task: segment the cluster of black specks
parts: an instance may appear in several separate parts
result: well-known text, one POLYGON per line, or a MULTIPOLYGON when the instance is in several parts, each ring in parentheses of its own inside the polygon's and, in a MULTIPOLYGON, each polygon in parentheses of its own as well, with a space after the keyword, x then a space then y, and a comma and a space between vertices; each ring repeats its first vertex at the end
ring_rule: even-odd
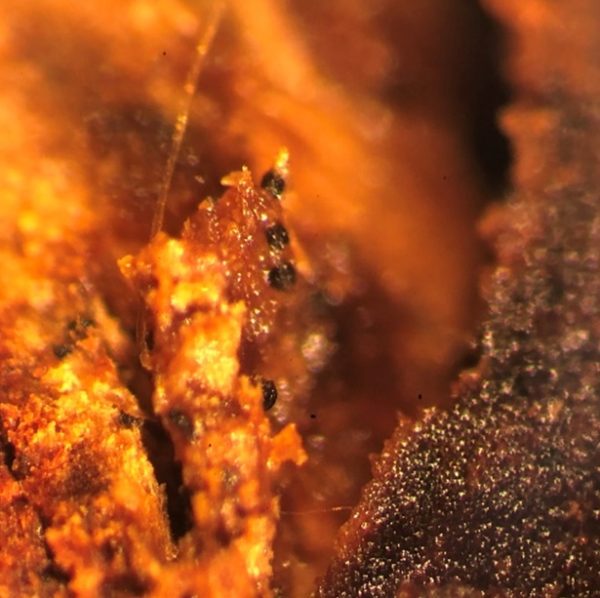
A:
MULTIPOLYGON (((599 177, 594 176, 565 187, 548 183, 547 193, 524 193, 530 203, 516 204, 511 218, 520 224, 502 241, 520 249, 510 253, 512 276, 500 268, 495 276, 483 338, 485 370, 478 382, 465 382, 458 401, 450 412, 430 412, 411 434, 398 430, 376 465, 376 474, 355 514, 342 531, 339 549, 317 593, 320 598, 396 597, 403 583, 422 589, 418 596, 428 595, 429 588, 443 589, 457 583, 469 589, 469 595, 520 597, 592 598, 600 595, 600 366, 600 220, 599 177)), ((595 153, 591 138, 570 134, 565 125, 562 139, 554 139, 556 156, 573 159, 569 172, 599 173, 597 164, 583 167, 595 153)), ((599 121, 585 129, 600 131, 599 121)))
MULTIPOLYGON (((269 270, 267 276, 268 284, 273 288, 279 291, 283 291, 293 286, 296 281, 296 271, 294 265, 288 261, 284 261, 269 270)), ((278 252, 283 251, 289 244, 289 237, 288 232, 284 225, 280 222, 276 222, 270 226, 265 230, 266 239, 269 246, 273 251, 278 252)), ((274 168, 265 173, 261 182, 261 187, 275 198, 280 199, 285 189, 285 178, 278 169, 274 168)))
POLYGON ((281 199, 282 196, 285 190, 285 180, 282 174, 276 169, 271 169, 265 173, 261 181, 261 188, 277 199, 281 199))
POLYGON ((279 222, 278 222, 266 229, 266 235, 267 241, 272 250, 283 250, 289 243, 289 236, 286 228, 279 222))
POLYGON ((271 287, 277 290, 282 291, 289 289, 296 281, 296 270, 292 263, 288 262, 283 262, 283 263, 272 268, 268 273, 268 282, 271 287))
POLYGON ((278 392, 275 384, 272 380, 262 379, 261 384, 263 399, 263 409, 266 411, 270 410, 275 404, 278 396, 278 392))
POLYGON ((57 358, 61 360, 65 358, 73 352, 75 343, 80 340, 86 338, 88 334, 87 328, 96 324, 92 319, 83 316, 71 321, 67 324, 63 342, 52 345, 52 351, 57 358))
POLYGON ((125 411, 119 410, 119 423, 124 427, 131 430, 135 426, 139 425, 142 421, 141 419, 129 414, 125 411))
POLYGON ((96 325, 95 324, 94 320, 85 316, 81 316, 76 320, 71 321, 67 326, 68 330, 74 332, 79 332, 80 334, 85 331, 88 327, 96 325))

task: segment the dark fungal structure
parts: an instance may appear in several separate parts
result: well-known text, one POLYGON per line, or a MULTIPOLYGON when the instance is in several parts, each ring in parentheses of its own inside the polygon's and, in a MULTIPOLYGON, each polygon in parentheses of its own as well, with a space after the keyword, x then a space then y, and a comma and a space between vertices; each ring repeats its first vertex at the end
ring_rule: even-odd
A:
POLYGON ((275 384, 272 380, 262 379, 261 384, 262 391, 263 397, 263 409, 266 411, 270 410, 275 404, 277 399, 278 395, 277 389, 275 384))
POLYGON ((275 198, 280 199, 284 192, 286 183, 283 175, 277 168, 273 168, 265 173, 261 180, 261 188, 269 193, 275 198))
POLYGON ((265 233, 266 235, 267 241, 270 247, 275 250, 283 250, 289 243, 289 236, 286 228, 279 222, 278 222, 266 229, 265 233))
MULTIPOLYGON (((495 244, 499 263, 485 290, 489 310, 482 332, 482 357, 477 370, 463 376, 457 387, 457 399, 450 411, 431 410, 419 424, 403 423, 386 446, 374 468, 375 478, 364 490, 363 499, 341 533, 335 557, 317 592, 317 597, 470 598, 590 598, 600 595, 600 202, 600 173, 595 150, 600 142, 600 114, 591 98, 573 93, 560 72, 557 52, 569 52, 567 41, 535 39, 545 29, 537 24, 525 46, 536 43, 551 71, 524 85, 529 91, 509 112, 504 123, 514 142, 520 166, 515 173, 516 192, 502 214, 489 217, 486 227, 495 244)), ((553 23, 565 20, 567 8, 547 8, 553 23)), ((576 51, 592 65, 597 47, 591 46, 576 51)), ((597 68, 589 68, 594 82, 600 81, 597 68)), ((588 80, 587 93, 595 88, 588 80)))
POLYGON ((271 269, 268 274, 268 281, 271 288, 282 291, 292 287, 296 280, 296 272, 294 266, 289 262, 285 262, 271 269))

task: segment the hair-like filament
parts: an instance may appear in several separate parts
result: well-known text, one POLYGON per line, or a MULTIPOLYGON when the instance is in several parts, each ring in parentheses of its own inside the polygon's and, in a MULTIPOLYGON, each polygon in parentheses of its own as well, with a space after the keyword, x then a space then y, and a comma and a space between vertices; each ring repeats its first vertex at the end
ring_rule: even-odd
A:
MULTIPOLYGON (((219 1, 212 9, 212 11, 201 30, 196 48, 193 62, 188 72, 184 88, 184 94, 181 107, 177 116, 171 142, 171 146, 162 181, 159 195, 153 217, 150 236, 150 242, 163 228, 165 210, 178 157, 187 128, 192 102, 197 90, 199 78, 207 56, 219 27, 223 11, 223 4, 219 1)), ((148 350, 147 343, 146 310, 143 304, 143 300, 140 300, 136 328, 136 337, 142 365, 146 365, 147 358, 145 356, 148 350)))

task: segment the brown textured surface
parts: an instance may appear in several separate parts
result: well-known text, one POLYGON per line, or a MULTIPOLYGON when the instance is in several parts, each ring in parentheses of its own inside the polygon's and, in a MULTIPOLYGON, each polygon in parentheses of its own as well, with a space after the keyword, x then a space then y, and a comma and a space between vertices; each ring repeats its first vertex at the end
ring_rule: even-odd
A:
POLYGON ((515 193, 504 213, 495 212, 483 227, 496 243, 500 264, 486 285, 490 311, 482 330, 482 360, 476 372, 462 376, 456 405, 447 412, 431 411, 414 427, 407 423, 398 429, 375 465, 375 480, 368 485, 360 505, 342 531, 336 556, 319 590, 318 596, 395 596, 402 581, 411 582, 397 595, 456 595, 455 581, 487 596, 596 596, 600 590, 599 450, 600 412, 598 389, 600 222, 598 187, 600 173, 595 149, 600 139, 600 123, 594 97, 600 87, 596 56, 599 50, 598 9, 593 2, 545 3, 490 2, 513 28, 512 77, 517 86, 518 102, 505 114, 505 126, 516 146, 515 193), (577 73, 586 72, 585 86, 576 85, 577 73))

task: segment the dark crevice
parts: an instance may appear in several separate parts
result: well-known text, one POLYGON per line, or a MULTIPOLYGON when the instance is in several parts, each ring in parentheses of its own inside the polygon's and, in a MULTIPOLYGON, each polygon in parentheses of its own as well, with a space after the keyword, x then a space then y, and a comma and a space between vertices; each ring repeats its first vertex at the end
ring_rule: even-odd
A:
POLYGON ((512 99, 511 89, 502 71, 506 63, 507 34, 496 20, 491 17, 481 6, 480 1, 472 0, 474 5, 473 9, 479 24, 479 34, 473 51, 480 55, 478 68, 473 81, 473 89, 472 114, 468 120, 467 133, 473 155, 478 162, 490 193, 498 198, 504 195, 511 189, 510 172, 514 157, 512 145, 508 137, 499 126, 499 113, 512 99))
POLYGON ((15 448, 13 444, 9 442, 2 442, 1 446, 3 453, 3 460, 5 465, 13 477, 15 477, 13 470, 13 465, 16 458, 16 452, 15 448))
POLYGON ((395 53, 394 66, 383 90, 383 98, 400 113, 409 116, 415 115, 431 123, 454 128, 473 162, 475 179, 479 179, 489 199, 502 197, 511 189, 510 170, 513 160, 513 151, 509 138, 502 132, 498 119, 500 111, 511 102, 511 90, 502 71, 506 64, 507 33, 496 20, 484 10, 478 0, 466 0, 462 2, 427 2, 414 11, 408 11, 402 2, 389 12, 385 11, 385 20, 379 27, 395 53))
POLYGON ((176 542, 192 529, 191 505, 189 493, 183 484, 181 464, 175 458, 174 447, 170 436, 158 420, 146 420, 141 429, 143 443, 149 460, 153 466, 158 484, 164 485, 167 504, 166 506, 172 539, 176 542))
POLYGON ((19 480, 18 472, 14 472, 14 468, 16 459, 16 446, 8 440, 6 431, 2 425, 2 421, 0 418, 0 450, 2 453, 2 460, 9 473, 15 480, 19 480))
POLYGON ((61 585, 66 586, 70 581, 70 576, 55 563, 51 561, 42 571, 40 575, 45 582, 52 580, 57 582, 61 585))
MULTIPOLYGON (((154 390, 152 376, 141 364, 139 356, 136 354, 127 368, 126 372, 127 376, 125 382, 127 388, 134 396, 140 409, 149 417, 153 416, 152 398, 154 390)), ((135 342, 135 333, 132 333, 132 338, 135 342)), ((122 380, 126 376, 121 376, 122 380)))
POLYGON ((51 523, 48 517, 44 516, 41 510, 32 504, 31 506, 35 511, 40 521, 42 530, 41 534, 43 538, 43 545, 48 561, 48 565, 42 570, 40 574, 43 580, 47 582, 51 580, 59 583, 60 585, 67 586, 71 580, 71 576, 55 562, 55 556, 45 537, 47 529, 50 527, 51 523))

